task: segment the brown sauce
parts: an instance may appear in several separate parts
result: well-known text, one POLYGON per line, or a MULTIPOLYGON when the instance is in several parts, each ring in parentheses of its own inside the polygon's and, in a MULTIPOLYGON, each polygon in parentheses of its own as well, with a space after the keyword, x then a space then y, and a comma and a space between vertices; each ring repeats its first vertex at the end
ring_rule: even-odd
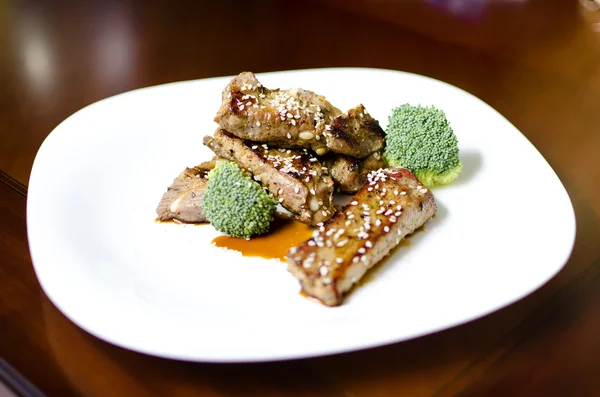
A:
POLYGON ((183 225, 191 225, 200 226, 207 225, 210 223, 206 222, 187 222, 176 219, 177 218, 162 221, 157 218, 155 218, 155 222, 158 223, 174 224, 183 225))
POLYGON ((285 257, 290 248, 295 247, 312 237, 314 228, 308 225, 293 220, 275 219, 272 225, 272 230, 267 234, 260 236, 256 236, 248 240, 241 238, 237 238, 226 236, 221 236, 217 237, 212 240, 213 245, 241 252, 243 256, 254 257, 260 257, 268 259, 278 259, 285 261, 285 257))

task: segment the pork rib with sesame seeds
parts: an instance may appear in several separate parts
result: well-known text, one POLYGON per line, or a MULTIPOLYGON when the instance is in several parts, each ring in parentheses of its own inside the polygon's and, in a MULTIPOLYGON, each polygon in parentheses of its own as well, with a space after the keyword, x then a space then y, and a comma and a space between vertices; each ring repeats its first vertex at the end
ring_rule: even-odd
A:
POLYGON ((223 129, 240 138, 284 148, 304 148, 311 149, 319 155, 332 151, 361 159, 382 148, 384 144, 384 133, 378 122, 369 115, 362 105, 357 106, 345 115, 322 96, 310 91, 297 88, 285 90, 264 88, 252 72, 243 72, 231 80, 222 93, 222 103, 215 120, 223 129))
POLYGON ((368 174, 372 171, 380 169, 384 166, 383 159, 380 152, 376 152, 363 159, 358 159, 347 156, 335 154, 329 154, 323 158, 323 163, 328 169, 329 173, 333 180, 337 189, 344 193, 356 193, 361 186, 365 183, 368 174))
POLYGON ((157 214, 160 221, 176 220, 188 223, 198 223, 207 222, 206 217, 202 209, 202 197, 206 188, 208 173, 216 165, 216 157, 193 168, 187 168, 178 176, 174 180, 172 184, 163 195, 156 209, 157 214))
POLYGON ((366 271, 378 262, 407 235, 419 228, 436 213, 436 204, 432 193, 421 185, 411 172, 403 168, 376 170, 369 174, 366 182, 360 189, 349 204, 340 211, 324 226, 315 231, 314 237, 288 252, 288 270, 298 278, 304 292, 308 295, 318 299, 327 306, 336 306, 342 303, 344 294, 364 275, 366 271))
POLYGON ((240 167, 252 173, 257 181, 271 192, 278 200, 283 207, 294 214, 296 219, 302 222, 314 225, 326 221, 332 217, 335 211, 333 204, 333 192, 334 184, 332 180, 324 171, 316 158, 304 150, 270 148, 265 144, 258 144, 240 139, 229 134, 222 129, 218 129, 213 136, 206 136, 203 143, 218 155, 236 162, 240 167))

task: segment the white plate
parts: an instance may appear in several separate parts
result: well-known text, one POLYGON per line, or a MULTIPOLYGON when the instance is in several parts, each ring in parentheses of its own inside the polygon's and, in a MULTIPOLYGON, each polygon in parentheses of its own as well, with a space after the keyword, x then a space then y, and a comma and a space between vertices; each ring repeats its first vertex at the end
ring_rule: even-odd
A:
POLYGON ((325 94, 332 103, 345 110, 361 102, 384 127, 392 107, 406 102, 436 105, 445 110, 458 138, 465 170, 452 185, 433 190, 439 206, 438 215, 426 225, 426 231, 413 236, 411 245, 400 248, 374 276, 374 280, 357 289, 340 308, 328 308, 301 297, 297 281, 287 272, 285 264, 223 251, 209 245, 216 233, 211 226, 185 226, 155 223, 155 207, 166 188, 180 171, 212 156, 202 144, 202 137, 215 131, 213 118, 220 103, 220 93, 230 77, 177 83, 133 91, 94 103, 68 118, 49 135, 37 154, 30 179, 27 212, 28 237, 36 274, 49 299, 72 321, 95 336, 120 346, 153 355, 188 360, 226 362, 279 360, 344 352, 396 342, 431 333, 475 319, 520 299, 545 283, 561 269, 571 253, 575 234, 575 217, 568 195, 552 169, 525 137, 501 115, 474 96, 447 84, 414 74, 372 69, 325 69, 258 74, 259 79, 268 87, 301 87, 325 94))

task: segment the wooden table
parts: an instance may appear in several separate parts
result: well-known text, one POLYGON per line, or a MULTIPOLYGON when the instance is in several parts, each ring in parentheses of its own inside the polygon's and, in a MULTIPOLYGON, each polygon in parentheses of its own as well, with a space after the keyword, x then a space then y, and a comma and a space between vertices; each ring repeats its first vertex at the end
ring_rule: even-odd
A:
MULTIPOLYGON (((600 100, 600 13, 570 0, 455 1, 443 0, 416 2, 395 0, 298 2, 271 1, 257 2, 193 2, 49 1, 0 1, 0 324, 0 378, 19 393, 34 394, 37 390, 50 395, 140 395, 381 396, 472 395, 575 396, 600 395, 600 100), (509 307, 468 324, 407 342, 348 354, 278 363, 222 365, 180 362, 152 357, 115 347, 86 333, 67 320, 46 298, 35 277, 28 249, 25 221, 28 177, 36 151, 53 128, 70 114, 93 102, 127 90, 169 82, 233 74, 246 69, 257 72, 335 66, 361 66, 403 70, 438 78, 475 94, 502 113, 525 134, 551 164, 570 194, 577 216, 577 237, 572 257, 560 273, 536 292, 509 307)), ((531 177, 524 168, 522 178, 531 177)))

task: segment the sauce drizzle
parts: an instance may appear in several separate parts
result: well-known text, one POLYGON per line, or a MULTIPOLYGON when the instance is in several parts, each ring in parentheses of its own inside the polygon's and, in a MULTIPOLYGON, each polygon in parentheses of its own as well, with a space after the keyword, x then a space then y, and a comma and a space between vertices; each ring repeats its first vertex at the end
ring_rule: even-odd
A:
POLYGON ((287 261, 285 257, 290 248, 295 247, 312 237, 312 234, 315 229, 308 225, 292 220, 277 219, 276 217, 271 227, 271 231, 264 235, 254 237, 249 240, 227 236, 220 236, 213 239, 212 244, 218 247, 225 248, 241 252, 243 256, 252 257, 261 257, 267 259, 278 259, 283 262, 287 261))

